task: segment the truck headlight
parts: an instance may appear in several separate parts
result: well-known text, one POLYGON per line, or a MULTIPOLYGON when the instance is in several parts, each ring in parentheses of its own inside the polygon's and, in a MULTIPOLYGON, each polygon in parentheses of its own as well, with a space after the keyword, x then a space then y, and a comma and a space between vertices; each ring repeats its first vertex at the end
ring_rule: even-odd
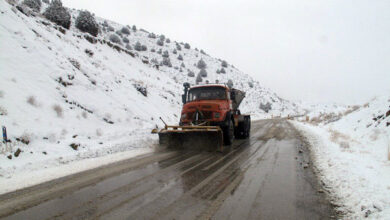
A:
POLYGON ((214 114, 214 118, 220 118, 220 113, 219 112, 215 112, 214 114))

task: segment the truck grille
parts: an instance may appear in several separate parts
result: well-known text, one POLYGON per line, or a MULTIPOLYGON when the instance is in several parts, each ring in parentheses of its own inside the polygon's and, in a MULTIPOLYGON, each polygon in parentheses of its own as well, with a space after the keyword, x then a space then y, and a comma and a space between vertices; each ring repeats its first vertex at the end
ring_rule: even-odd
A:
MULTIPOLYGON (((202 111, 204 118, 201 119, 208 120, 213 118, 213 112, 211 111, 202 111)), ((195 119, 195 113, 197 112, 189 112, 187 115, 187 119, 191 120, 195 119)))

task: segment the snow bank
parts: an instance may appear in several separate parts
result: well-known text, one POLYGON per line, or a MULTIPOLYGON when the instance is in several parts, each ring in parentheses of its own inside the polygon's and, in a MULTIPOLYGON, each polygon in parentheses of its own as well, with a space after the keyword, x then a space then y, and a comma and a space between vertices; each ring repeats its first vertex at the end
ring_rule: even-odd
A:
POLYGON ((390 112, 390 101, 389 97, 378 97, 359 109, 345 116, 337 121, 317 126, 305 123, 294 122, 295 126, 302 131, 304 135, 310 143, 311 147, 311 151, 315 166, 319 172, 320 178, 336 204, 340 206, 339 210, 344 213, 346 219, 359 219, 366 217, 373 219, 390 219, 390 158, 388 158, 390 143, 390 116, 386 116, 386 112, 390 112))

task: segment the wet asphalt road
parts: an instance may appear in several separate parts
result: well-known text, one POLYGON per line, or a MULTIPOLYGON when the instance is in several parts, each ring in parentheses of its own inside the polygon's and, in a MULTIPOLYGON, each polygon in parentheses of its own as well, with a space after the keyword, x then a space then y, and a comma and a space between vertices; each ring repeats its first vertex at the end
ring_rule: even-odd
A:
POLYGON ((256 121, 252 123, 251 138, 244 140, 236 140, 229 150, 223 153, 172 151, 161 151, 145 155, 97 169, 74 175, 20 191, 0 196, 0 217, 7 219, 330 219, 333 212, 330 204, 323 193, 319 193, 320 189, 311 167, 303 168, 309 161, 307 150, 303 147, 297 131, 284 119, 256 121))

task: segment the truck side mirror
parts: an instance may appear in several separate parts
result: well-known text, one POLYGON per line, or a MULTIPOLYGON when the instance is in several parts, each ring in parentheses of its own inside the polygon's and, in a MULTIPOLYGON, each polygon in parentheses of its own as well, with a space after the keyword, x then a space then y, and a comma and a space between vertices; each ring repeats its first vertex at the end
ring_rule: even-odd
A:
POLYGON ((182 96, 182 100, 183 104, 186 104, 186 94, 183 94, 182 96))

